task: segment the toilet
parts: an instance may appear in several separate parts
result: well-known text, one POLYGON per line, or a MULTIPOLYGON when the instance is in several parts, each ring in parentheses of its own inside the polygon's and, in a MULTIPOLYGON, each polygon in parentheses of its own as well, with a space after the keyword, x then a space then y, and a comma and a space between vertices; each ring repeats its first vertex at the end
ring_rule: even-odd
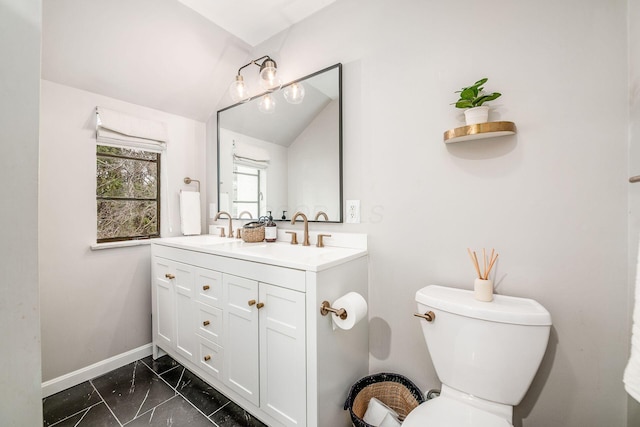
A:
POLYGON ((551 324, 551 316, 544 307, 532 299, 495 295, 492 303, 475 300, 473 291, 431 285, 419 290, 416 294, 416 300, 420 314, 432 312, 420 321, 429 352, 436 372, 442 383, 440 396, 425 402, 409 413, 402 427, 512 427, 513 407, 520 403, 531 384, 546 350, 551 324))

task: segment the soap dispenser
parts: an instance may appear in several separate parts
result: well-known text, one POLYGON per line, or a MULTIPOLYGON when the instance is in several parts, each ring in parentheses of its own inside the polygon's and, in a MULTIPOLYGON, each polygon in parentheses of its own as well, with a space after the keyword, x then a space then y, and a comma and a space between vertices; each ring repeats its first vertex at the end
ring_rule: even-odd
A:
POLYGON ((271 216, 271 211, 268 211, 268 217, 266 222, 265 223, 265 241, 268 242, 276 242, 277 236, 277 226, 273 219, 272 214, 271 216))

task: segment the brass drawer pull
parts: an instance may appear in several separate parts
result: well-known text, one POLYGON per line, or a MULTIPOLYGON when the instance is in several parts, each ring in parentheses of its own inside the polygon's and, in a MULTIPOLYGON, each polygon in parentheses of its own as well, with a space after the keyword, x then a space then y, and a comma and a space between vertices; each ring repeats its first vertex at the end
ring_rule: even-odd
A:
POLYGON ((201 288, 203 288, 204 291, 205 289, 205 291, 210 289, 210 286, 209 285, 205 285, 201 288))
POLYGON ((170 279, 170 280, 175 278, 175 276, 173 274, 167 273, 165 275, 166 278, 170 279))
POLYGON ((433 311, 429 311, 423 314, 418 313, 414 313, 414 316, 417 317, 422 318, 429 322, 432 322, 435 318, 436 317, 434 312, 433 311))
POLYGON ((203 326, 208 326, 210 323, 210 321, 206 320, 204 321, 203 322, 203 326))
POLYGON ((211 356, 209 355, 205 355, 203 359, 204 359, 205 362, 210 360, 211 358, 211 356))
POLYGON ((260 309, 264 307, 264 303, 260 302, 261 303, 257 303, 256 307, 258 308, 256 309, 260 309))
POLYGON ((248 301, 248 306, 252 306, 256 304, 256 300, 252 300, 254 299, 248 301))

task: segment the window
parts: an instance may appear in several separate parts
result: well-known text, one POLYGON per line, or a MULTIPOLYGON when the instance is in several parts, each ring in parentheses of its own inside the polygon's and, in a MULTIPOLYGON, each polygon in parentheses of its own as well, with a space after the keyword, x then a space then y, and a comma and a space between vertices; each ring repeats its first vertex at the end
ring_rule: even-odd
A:
POLYGON ((155 151, 98 144, 96 154, 97 165, 96 169, 97 233, 97 243, 151 238, 160 236, 160 173, 161 157, 160 153, 155 151))

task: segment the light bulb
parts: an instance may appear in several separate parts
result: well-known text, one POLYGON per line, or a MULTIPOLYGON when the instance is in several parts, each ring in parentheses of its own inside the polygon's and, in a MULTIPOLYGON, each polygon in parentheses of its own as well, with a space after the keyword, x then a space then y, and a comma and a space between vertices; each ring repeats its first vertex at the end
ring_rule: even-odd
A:
POLYGON ((260 79, 259 79, 261 88, 267 91, 273 91, 278 89, 281 87, 282 83, 280 79, 277 75, 277 67, 276 62, 270 59, 266 59, 260 67, 260 79))
POLYGON ((229 88, 229 92, 231 97, 234 102, 245 102, 250 98, 248 88, 242 76, 239 73, 231 84, 229 88))
POLYGON ((267 93, 261 97, 261 99, 258 105, 259 110, 264 113, 273 113, 275 110, 276 104, 275 100, 271 94, 267 93))
POLYGON ((297 104, 301 103, 305 95, 305 91, 304 86, 300 83, 296 83, 298 82, 292 84, 285 87, 284 90, 284 96, 287 101, 292 104, 297 104))

